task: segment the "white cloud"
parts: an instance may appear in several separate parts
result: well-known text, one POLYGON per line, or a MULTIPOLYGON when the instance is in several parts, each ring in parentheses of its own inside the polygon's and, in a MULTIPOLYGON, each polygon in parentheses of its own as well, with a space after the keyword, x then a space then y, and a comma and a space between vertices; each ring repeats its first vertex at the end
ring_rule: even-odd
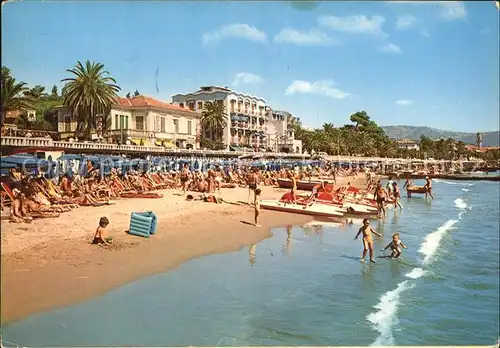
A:
POLYGON ((321 80, 313 82, 302 81, 300 80, 295 80, 289 85, 285 91, 285 95, 304 94, 315 94, 322 95, 336 99, 342 99, 348 97, 350 94, 333 87, 335 84, 333 80, 321 80))
POLYGON ((307 32, 299 31, 289 28, 287 28, 282 30, 274 37, 274 41, 278 43, 290 43, 298 45, 326 45, 333 44, 336 42, 323 32, 313 29, 307 32))
POLYGON ((203 34, 202 39, 204 44, 221 41, 226 38, 241 38, 253 41, 260 42, 266 42, 266 32, 261 31, 254 27, 247 24, 241 24, 237 23, 222 27, 217 30, 203 34))
POLYGON ((420 36, 421 35, 425 37, 431 37, 431 34, 426 30, 421 30, 420 32, 420 36))
POLYGON ((432 5, 438 7, 440 16, 446 20, 461 20, 466 19, 467 15, 467 11, 464 3, 460 1, 389 1, 390 4, 396 4, 400 3, 404 4, 421 5, 432 5))
POLYGON ((396 25, 396 29, 401 30, 407 29, 412 27, 416 25, 417 21, 417 18, 413 16, 409 15, 405 15, 403 16, 399 16, 397 19, 396 25))
POLYGON ((409 100, 402 99, 397 101, 396 100, 396 104, 404 106, 413 104, 413 101, 409 100))
POLYGON ((441 8, 440 13, 441 17, 447 20, 459 20, 466 19, 467 15, 467 10, 466 12, 465 4, 459 1, 450 1, 448 2, 444 1, 440 1, 439 4, 441 8))
POLYGON ((235 78, 233 82, 233 86, 237 86, 243 84, 258 84, 264 82, 264 79, 260 76, 255 74, 243 72, 236 74, 235 78))
POLYGON ((385 53, 401 53, 401 51, 400 47, 392 43, 388 43, 384 45, 378 47, 380 52, 385 53))
POLYGON ((369 18, 364 15, 355 15, 353 16, 342 17, 330 16, 323 16, 318 18, 318 23, 331 29, 342 32, 353 34, 365 34, 381 36, 385 38, 387 35, 382 31, 382 26, 385 21, 385 18, 381 16, 373 16, 369 18))

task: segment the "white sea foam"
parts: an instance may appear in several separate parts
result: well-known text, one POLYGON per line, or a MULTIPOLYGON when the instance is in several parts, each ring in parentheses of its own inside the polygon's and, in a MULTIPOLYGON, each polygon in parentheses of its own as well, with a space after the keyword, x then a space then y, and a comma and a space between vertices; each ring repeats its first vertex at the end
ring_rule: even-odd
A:
POLYGON ((463 185, 462 183, 446 181, 441 179, 433 179, 434 182, 447 184, 450 185, 463 185))
POLYGON ((424 255, 424 259, 423 264, 427 263, 432 258, 436 251, 439 246, 440 242, 444 235, 447 231, 451 230, 458 220, 448 220, 441 226, 437 230, 432 232, 426 236, 420 247, 419 252, 424 255))
POLYGON ((382 295, 377 305, 373 307, 378 310, 369 314, 366 318, 368 321, 372 323, 372 328, 380 334, 372 345, 373 346, 381 346, 394 345, 394 338, 392 332, 393 327, 398 324, 397 315, 397 309, 400 302, 400 297, 403 292, 414 286, 407 281, 400 282, 396 289, 389 291, 382 295))
POLYGON ((466 209, 468 207, 464 200, 461 198, 456 198, 454 202, 456 207, 460 209, 466 209))
POLYGON ((461 219, 462 219, 463 214, 465 214, 465 212, 461 212, 458 214, 458 218, 461 219))
POLYGON ((469 192, 469 189, 465 188, 460 189, 464 192, 469 192))
POLYGON ((405 277, 411 278, 412 279, 417 279, 423 276, 426 272, 421 268, 414 268, 413 270, 406 274, 405 273, 405 277))

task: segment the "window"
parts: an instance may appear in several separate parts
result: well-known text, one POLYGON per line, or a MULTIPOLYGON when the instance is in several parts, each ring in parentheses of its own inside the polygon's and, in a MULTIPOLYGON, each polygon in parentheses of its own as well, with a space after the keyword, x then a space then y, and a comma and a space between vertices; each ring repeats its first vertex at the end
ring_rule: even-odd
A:
POLYGON ((203 103, 202 102, 198 102, 198 110, 202 110, 203 108, 203 103))
POLYGON ((64 121, 64 131, 67 132, 71 132, 71 117, 69 116, 65 116, 64 121))
POLYGON ((143 131, 144 129, 144 117, 142 116, 136 116, 136 130, 140 130, 143 131))
POLYGON ((178 119, 174 119, 173 122, 174 129, 174 133, 178 134, 179 132, 179 121, 178 119))
POLYGON ((184 108, 184 103, 179 103, 179 106, 182 108, 184 108))
POLYGON ((118 118, 119 120, 119 115, 115 114, 115 122, 114 129, 118 129, 119 127, 119 123, 118 118))
POLYGON ((195 107, 195 103, 194 102, 190 102, 189 101, 188 106, 189 109, 194 111, 195 107))
POLYGON ((165 133, 166 131, 166 119, 167 118, 163 117, 161 119, 161 132, 165 133))
POLYGON ((127 114, 125 117, 125 129, 129 129, 128 125, 129 117, 127 114))
POLYGON ((160 132, 161 124, 161 117, 157 115, 155 118, 155 126, 154 130, 157 132, 160 132))
POLYGON ((187 131, 188 135, 192 135, 192 121, 188 120, 190 121, 187 121, 187 131))

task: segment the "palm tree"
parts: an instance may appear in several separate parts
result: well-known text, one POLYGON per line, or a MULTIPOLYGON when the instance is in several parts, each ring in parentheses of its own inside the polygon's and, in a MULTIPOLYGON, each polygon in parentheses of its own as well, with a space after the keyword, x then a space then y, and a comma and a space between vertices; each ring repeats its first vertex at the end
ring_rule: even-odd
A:
POLYGON ((29 98, 38 99, 47 95, 44 91, 45 91, 45 87, 40 85, 38 85, 36 86, 23 92, 24 95, 29 98))
POLYGON ((333 123, 326 123, 324 124, 323 125, 323 131, 328 134, 329 134, 333 133, 334 129, 335 129, 333 123))
POLYGON ((71 112, 76 119, 77 123, 77 136, 87 138, 93 130, 97 129, 97 121, 100 114, 103 118, 103 130, 106 129, 109 123, 109 114, 111 107, 118 97, 117 93, 121 90, 116 84, 116 80, 110 76, 108 71, 104 70, 104 65, 100 63, 86 61, 84 66, 79 60, 73 69, 66 69, 75 76, 61 80, 65 84, 62 90, 63 103, 71 112))
POLYGON ((228 120, 228 116, 225 109, 225 106, 222 100, 217 100, 213 101, 209 101, 205 103, 201 116, 202 128, 210 130, 212 138, 216 138, 218 141, 222 140, 222 132, 226 126, 228 120))
POLYGON ((3 125, 5 120, 5 116, 7 111, 27 109, 31 107, 29 103, 23 96, 23 92, 27 90, 26 83, 22 82, 17 83, 16 80, 12 77, 10 75, 7 68, 2 67, 1 95, 1 124, 3 125))

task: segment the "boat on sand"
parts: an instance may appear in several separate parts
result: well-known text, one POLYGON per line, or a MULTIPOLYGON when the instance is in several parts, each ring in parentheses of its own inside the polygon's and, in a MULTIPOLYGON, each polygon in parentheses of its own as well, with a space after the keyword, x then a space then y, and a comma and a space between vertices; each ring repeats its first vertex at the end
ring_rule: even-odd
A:
POLYGON ((341 217, 345 214, 335 207, 323 204, 298 204, 283 202, 276 200, 261 200, 261 206, 263 209, 279 211, 313 216, 324 217, 341 217))
MULTIPOLYGON (((360 204, 337 198, 330 194, 325 192, 320 192, 314 202, 314 204, 322 204, 331 206, 335 208, 345 214, 358 215, 356 214, 366 215, 373 214, 377 214, 377 208, 368 205, 360 204)), ((281 197, 280 202, 292 202, 292 197, 291 193, 286 193, 281 197)), ((299 204, 304 204, 307 200, 308 196, 300 195, 296 195, 296 202, 299 204)))

